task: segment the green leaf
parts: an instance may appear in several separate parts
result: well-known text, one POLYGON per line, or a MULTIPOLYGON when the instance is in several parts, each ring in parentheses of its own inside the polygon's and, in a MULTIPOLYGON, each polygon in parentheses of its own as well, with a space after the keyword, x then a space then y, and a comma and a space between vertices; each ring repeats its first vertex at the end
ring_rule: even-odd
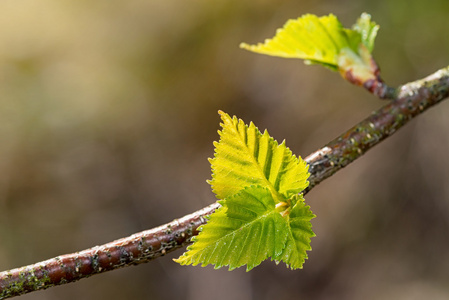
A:
POLYGON ((269 257, 278 257, 282 255, 289 231, 287 222, 275 209, 275 203, 271 193, 268 189, 258 186, 251 186, 244 189, 239 193, 222 202, 223 206, 210 216, 208 223, 202 226, 200 234, 193 238, 194 244, 188 247, 187 252, 174 261, 184 265, 189 264, 196 265, 200 264, 204 265, 214 264, 216 269, 226 265, 231 270, 247 264, 247 272, 269 257))
POLYGON ((279 145, 266 131, 262 134, 252 122, 248 127, 243 121, 219 111, 222 120, 219 143, 215 143, 215 156, 210 160, 213 172, 213 178, 210 182, 216 195, 220 198, 221 207, 211 215, 209 221, 199 229, 199 235, 192 238, 193 244, 187 248, 187 252, 174 261, 184 265, 205 265, 212 264, 217 268, 228 265, 230 270, 246 265, 249 271, 269 257, 277 262, 283 261, 292 269, 301 268, 307 256, 306 250, 310 250, 310 238, 315 235, 311 230, 310 221, 314 216, 304 202, 301 192, 308 186, 308 165, 300 158, 296 158, 283 143, 279 145))
POLYGON ((225 199, 237 193, 249 185, 258 185, 268 188, 272 193, 276 204, 284 198, 289 198, 293 195, 299 193, 308 186, 308 166, 300 157, 296 158, 283 142, 280 146, 266 131, 262 134, 252 122, 248 127, 243 121, 220 111, 223 131, 219 131, 220 141, 215 144, 215 156, 210 160, 213 173, 210 183, 214 192, 219 199, 225 199))
POLYGON ((328 16, 318 17, 311 14, 307 14, 295 20, 289 20, 282 29, 278 29, 274 37, 256 45, 249 45, 242 42, 241 47, 250 51, 275 56, 304 59, 309 63, 318 63, 335 70, 339 69, 337 57, 342 48, 350 48, 357 52, 358 41, 360 41, 360 35, 355 34, 344 28, 338 19, 332 13, 328 16))
POLYGON ((287 242, 282 254, 273 259, 277 261, 283 261, 292 269, 302 268, 303 264, 308 257, 306 251, 311 251, 311 237, 314 237, 315 235, 311 228, 310 220, 316 216, 310 211, 310 207, 305 204, 301 195, 296 195, 297 199, 297 203, 293 207, 288 217, 289 231, 288 230, 287 242))
POLYGON ((306 64, 319 64, 332 70, 337 71, 347 80, 354 84, 362 86, 370 81, 381 82, 377 65, 372 58, 371 53, 374 47, 374 43, 379 27, 376 23, 372 22, 369 14, 363 13, 352 29, 344 28, 338 19, 333 15, 318 17, 314 15, 308 14, 294 20, 287 21, 283 28, 278 29, 274 37, 256 45, 241 44, 240 47, 257 53, 283 57, 304 59, 306 64))
POLYGON ((361 42, 363 43, 370 53, 373 51, 374 47, 374 43, 379 27, 376 23, 371 21, 371 17, 368 13, 363 13, 359 19, 358 19, 356 24, 354 24, 353 29, 360 34, 361 38, 361 42))

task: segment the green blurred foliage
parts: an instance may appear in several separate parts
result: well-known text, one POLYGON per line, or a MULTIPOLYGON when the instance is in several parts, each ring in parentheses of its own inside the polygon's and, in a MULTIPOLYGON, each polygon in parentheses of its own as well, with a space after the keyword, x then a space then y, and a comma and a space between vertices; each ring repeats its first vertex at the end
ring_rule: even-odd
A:
MULTIPOLYGON (((449 41, 447 37, 449 2, 443 0, 317 1, 270 0, 238 1, 172 0, 130 1, 2 0, 0 7, 0 268, 9 269, 100 244, 159 225, 198 209, 215 200, 205 180, 211 178, 207 157, 213 156, 212 140, 218 140, 219 108, 266 129, 278 140, 285 140, 294 153, 305 156, 326 143, 383 104, 363 90, 350 85, 323 68, 304 66, 302 62, 253 54, 238 48, 240 42, 254 43, 271 36, 286 20, 306 13, 335 14, 349 27, 364 10, 381 26, 374 52, 385 80, 393 86, 422 77, 449 63, 449 41)), ((302 270, 293 272, 267 261, 250 272, 181 267, 171 261, 179 252, 138 267, 114 271, 75 283, 24 296, 23 299, 333 299, 448 299, 449 191, 446 183, 449 173, 446 150, 449 145, 447 104, 443 103, 414 121, 399 133, 313 190, 306 199, 318 217, 312 221, 317 236, 312 241, 313 250, 302 270)))

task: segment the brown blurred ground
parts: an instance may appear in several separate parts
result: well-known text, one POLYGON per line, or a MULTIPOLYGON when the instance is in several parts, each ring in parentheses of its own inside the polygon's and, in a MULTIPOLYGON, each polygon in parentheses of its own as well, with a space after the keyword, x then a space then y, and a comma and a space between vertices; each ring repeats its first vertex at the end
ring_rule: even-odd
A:
MULTIPOLYGON (((343 82, 338 75, 321 68, 304 66, 301 62, 257 55, 238 49, 239 42, 257 43, 268 37, 289 18, 295 18, 305 13, 327 14, 333 11, 347 27, 365 10, 382 26, 374 52, 388 84, 395 85, 419 78, 449 64, 449 1, 434 1, 280 1, 130 0, 126 1, 4 0, 0 2, 0 269, 5 270, 94 246, 159 225, 196 210, 215 200, 205 180, 211 178, 207 158, 213 155, 212 141, 218 139, 219 108, 268 130, 277 140, 285 140, 294 153, 306 156, 384 104, 363 90, 343 82)), ((232 272, 196 267, 182 267, 171 261, 180 251, 144 265, 115 271, 68 285, 24 296, 23 299, 449 299, 449 161, 447 157, 449 142, 449 103, 443 102, 338 174, 314 189, 306 199, 318 217, 312 221, 317 237, 312 240, 313 249, 303 270, 291 271, 267 261, 249 273, 241 269, 232 272)))

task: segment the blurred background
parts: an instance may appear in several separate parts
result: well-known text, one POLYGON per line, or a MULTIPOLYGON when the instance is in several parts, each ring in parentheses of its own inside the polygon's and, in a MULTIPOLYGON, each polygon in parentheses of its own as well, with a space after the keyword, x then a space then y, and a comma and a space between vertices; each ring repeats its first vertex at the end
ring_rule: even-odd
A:
MULTIPOLYGON (((293 152, 304 157, 325 144, 384 104, 364 90, 344 82, 338 74, 316 66, 306 66, 300 61, 258 55, 237 48, 241 42, 256 43, 268 38, 289 19, 308 13, 323 15, 333 12, 349 28, 364 10, 381 26, 374 53, 386 82, 393 86, 423 77, 449 64, 449 2, 444 0, 351 1, 235 0, 129 0, 125 1, 1 0, 0 5, 0 270, 6 270, 92 247, 160 225, 197 210, 215 201, 206 180, 211 176, 207 158, 213 156, 213 141, 218 139, 219 109, 269 131, 278 141, 284 139, 293 152)), ((114 271, 48 290, 25 295, 21 299, 422 299, 449 299, 449 165, 447 151, 449 144, 449 103, 444 102, 424 114, 360 159, 313 189, 305 198, 317 216, 312 222, 316 236, 303 270, 292 271, 268 261, 252 271, 179 266, 171 260, 181 254, 180 250, 146 264, 114 271)))

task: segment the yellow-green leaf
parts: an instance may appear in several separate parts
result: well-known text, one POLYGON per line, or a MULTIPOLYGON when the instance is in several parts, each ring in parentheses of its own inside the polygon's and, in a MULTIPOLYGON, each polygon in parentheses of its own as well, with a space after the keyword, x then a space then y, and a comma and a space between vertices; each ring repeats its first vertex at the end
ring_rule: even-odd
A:
POLYGON ((341 49, 348 47, 351 48, 360 40, 360 35, 348 34, 348 29, 344 29, 339 20, 332 14, 327 16, 319 17, 311 14, 307 14, 297 19, 288 21, 282 29, 278 29, 274 37, 256 45, 249 45, 242 42, 241 47, 250 51, 274 56, 303 59, 309 62, 323 64, 337 71, 338 65, 337 57, 341 49))
POLYGON ((268 189, 258 186, 251 186, 244 189, 239 193, 222 202, 222 207, 212 214, 207 224, 202 226, 200 234, 193 238, 194 242, 180 258, 174 260, 182 265, 188 264, 205 266, 212 263, 217 269, 228 265, 230 270, 246 265, 248 271, 256 266, 269 257, 277 257, 282 255, 288 235, 288 225, 286 220, 276 211, 273 197, 268 189))
POLYGON ((361 37, 361 41, 365 46, 368 50, 370 52, 372 52, 374 47, 374 41, 377 35, 378 29, 379 31, 379 26, 375 22, 371 21, 371 17, 368 13, 363 13, 357 21, 357 22, 353 27, 354 31, 358 32, 359 33, 361 37))
POLYGON ((219 131, 220 141, 215 144, 215 156, 210 160, 213 174, 210 183, 214 192, 219 199, 225 199, 237 193, 249 185, 258 185, 268 188, 272 193, 276 203, 280 202, 280 197, 289 198, 293 195, 299 193, 308 186, 308 167, 304 160, 293 155, 290 149, 286 147, 284 143, 278 144, 266 131, 262 134, 254 124, 246 125, 235 117, 231 118, 228 114, 220 111, 223 131, 219 131))
POLYGON ((296 195, 298 199, 288 216, 288 229, 286 245, 281 255, 272 258, 277 261, 283 261, 286 265, 292 269, 302 268, 303 265, 308 256, 306 252, 311 250, 311 237, 315 237, 310 220, 316 216, 311 212, 310 207, 305 204, 301 195, 296 195))
POLYGON ((374 45, 374 41, 378 31, 379 27, 376 23, 372 22, 369 14, 363 13, 352 29, 344 28, 338 19, 332 14, 321 17, 309 14, 303 16, 297 19, 287 21, 283 28, 278 29, 274 37, 256 45, 241 44, 240 47, 254 52, 274 56, 304 59, 306 64, 319 64, 332 70, 337 71, 346 79, 352 83, 362 86, 369 81, 380 81, 378 67, 371 55, 374 45))

